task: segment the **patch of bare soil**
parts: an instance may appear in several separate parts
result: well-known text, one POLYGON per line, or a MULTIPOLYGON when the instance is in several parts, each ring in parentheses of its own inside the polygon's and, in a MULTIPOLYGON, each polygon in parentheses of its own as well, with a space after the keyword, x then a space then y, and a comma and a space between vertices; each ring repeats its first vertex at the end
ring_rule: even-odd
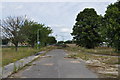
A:
POLYGON ((117 78, 119 76, 118 73, 118 66, 120 65, 114 64, 116 65, 107 64, 103 63, 98 60, 87 60, 86 62, 89 69, 97 73, 98 73, 99 77, 102 78, 117 78))

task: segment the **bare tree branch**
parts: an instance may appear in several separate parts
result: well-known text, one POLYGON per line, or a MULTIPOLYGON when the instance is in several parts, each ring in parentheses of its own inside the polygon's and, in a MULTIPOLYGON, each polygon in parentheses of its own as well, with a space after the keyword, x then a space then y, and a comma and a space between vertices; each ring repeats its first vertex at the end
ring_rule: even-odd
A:
POLYGON ((2 26, 1 24, 3 31, 3 35, 7 38, 11 39, 12 42, 15 46, 17 51, 18 43, 22 41, 23 37, 22 39, 23 36, 21 36, 22 34, 20 31, 22 26, 24 26, 25 18, 21 17, 10 17, 12 16, 8 17, 2 21, 2 26))

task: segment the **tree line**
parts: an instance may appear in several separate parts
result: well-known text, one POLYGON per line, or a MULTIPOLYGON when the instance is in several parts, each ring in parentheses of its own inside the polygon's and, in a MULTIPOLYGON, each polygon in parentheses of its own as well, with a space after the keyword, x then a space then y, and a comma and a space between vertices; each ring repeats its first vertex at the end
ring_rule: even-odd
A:
POLYGON ((94 48, 103 44, 104 43, 105 43, 110 47, 111 47, 115 48, 117 52, 120 52, 120 1, 118 1, 113 4, 111 4, 107 6, 107 11, 106 9, 105 14, 104 16, 100 15, 98 15, 94 8, 86 8, 77 15, 76 22, 74 26, 73 27, 73 32, 70 34, 75 37, 73 37, 77 45, 84 47, 89 49, 94 48))
POLYGON ((13 17, 12 16, 8 17, 6 19, 2 20, 2 24, 1 25, 3 30, 2 31, 4 36, 2 37, 4 37, 3 41, 4 43, 8 40, 12 42, 15 46, 16 52, 18 48, 18 44, 21 43, 27 43, 27 45, 30 45, 33 49, 36 45, 41 46, 39 45, 43 46, 46 46, 48 44, 53 44, 57 42, 55 38, 56 37, 50 36, 48 36, 52 33, 52 29, 50 27, 43 25, 45 24, 40 24, 37 22, 31 20, 25 17, 21 16, 17 16, 13 17), (38 40, 37 42, 37 37, 38 39, 40 43, 41 44, 37 44, 38 40))

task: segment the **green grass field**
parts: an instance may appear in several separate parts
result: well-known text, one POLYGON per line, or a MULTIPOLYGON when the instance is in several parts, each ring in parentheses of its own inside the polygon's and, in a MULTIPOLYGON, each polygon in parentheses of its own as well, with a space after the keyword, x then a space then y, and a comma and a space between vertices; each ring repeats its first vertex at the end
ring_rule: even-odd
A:
POLYGON ((27 47, 19 47, 17 53, 13 47, 7 48, 2 48, 2 66, 4 66, 8 64, 16 61, 25 57, 27 57, 33 55, 38 52, 43 51, 47 51, 52 49, 56 47, 47 46, 49 47, 44 47, 40 49, 38 49, 27 47))

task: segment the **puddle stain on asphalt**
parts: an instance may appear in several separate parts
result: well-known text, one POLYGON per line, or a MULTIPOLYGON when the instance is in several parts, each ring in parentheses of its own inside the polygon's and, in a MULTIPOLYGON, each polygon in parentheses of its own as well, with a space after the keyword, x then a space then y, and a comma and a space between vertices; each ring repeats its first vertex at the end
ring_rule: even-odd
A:
POLYGON ((69 61, 72 63, 80 63, 80 61, 69 61))
POLYGON ((41 56, 41 58, 45 58, 52 57, 51 55, 44 55, 46 56, 41 56))
POLYGON ((42 65, 51 66, 54 64, 52 63, 46 63, 42 65))

